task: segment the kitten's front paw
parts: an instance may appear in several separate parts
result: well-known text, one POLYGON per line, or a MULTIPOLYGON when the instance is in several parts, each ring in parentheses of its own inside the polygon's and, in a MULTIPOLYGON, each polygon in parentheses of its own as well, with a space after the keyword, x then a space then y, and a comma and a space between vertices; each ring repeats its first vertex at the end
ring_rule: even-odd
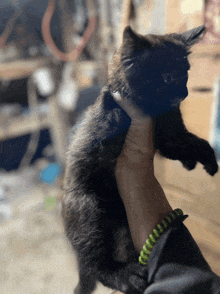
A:
POLYGON ((197 162, 195 161, 197 160, 182 160, 182 163, 184 167, 188 170, 193 170, 195 167, 197 162))
POLYGON ((218 164, 216 159, 215 154, 212 148, 207 141, 196 136, 192 134, 188 133, 188 134, 180 136, 180 138, 175 138, 163 137, 163 140, 159 139, 157 142, 157 147, 162 155, 172 160, 177 160, 181 161, 183 165, 186 169, 191 170, 195 168, 197 162, 200 162, 209 175, 213 176, 217 173, 218 169, 218 164))
POLYGON ((195 147, 197 147, 195 151, 197 154, 198 161, 202 164, 203 164, 205 170, 212 176, 213 176, 217 173, 218 169, 218 164, 215 155, 214 151, 207 141, 203 140, 204 139, 199 139, 199 141, 197 141, 197 143, 195 147))
POLYGON ((188 154, 188 157, 193 157, 193 159, 180 159, 183 165, 186 169, 191 170, 195 168, 197 162, 200 162, 204 167, 204 168, 207 172, 209 175, 213 176, 217 173, 218 169, 218 165, 215 156, 214 152, 212 148, 207 141, 206 141, 202 139, 197 139, 197 138, 191 142, 193 143, 189 145, 188 148, 185 148, 184 153, 185 153, 183 157, 186 157, 188 154))
POLYGON ((218 171, 218 165, 216 161, 217 160, 213 160, 213 161, 204 165, 204 169, 212 176, 214 176, 218 171))
MULTIPOLYGON (((208 144, 202 144, 200 148, 196 150, 196 155, 197 155, 195 160, 181 160, 181 161, 183 165, 187 170, 191 170, 195 168, 197 162, 200 162, 204 167, 204 168, 207 172, 209 174, 212 176, 213 176, 217 173, 218 169, 218 165, 215 157, 214 152, 207 142, 204 142, 208 144), (204 150, 203 148, 204 146, 204 150)), ((193 148, 193 146, 190 147, 193 148)))

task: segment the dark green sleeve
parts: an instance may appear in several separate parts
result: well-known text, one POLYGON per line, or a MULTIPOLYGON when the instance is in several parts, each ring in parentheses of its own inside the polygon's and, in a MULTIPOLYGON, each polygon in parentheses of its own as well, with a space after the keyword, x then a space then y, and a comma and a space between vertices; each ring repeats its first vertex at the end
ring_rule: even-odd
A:
POLYGON ((175 294, 215 294, 220 293, 220 277, 213 273, 204 258, 199 248, 186 227, 182 222, 178 221, 167 231, 162 235, 155 245, 148 261, 148 279, 149 285, 143 294, 160 294, 164 293, 175 294))

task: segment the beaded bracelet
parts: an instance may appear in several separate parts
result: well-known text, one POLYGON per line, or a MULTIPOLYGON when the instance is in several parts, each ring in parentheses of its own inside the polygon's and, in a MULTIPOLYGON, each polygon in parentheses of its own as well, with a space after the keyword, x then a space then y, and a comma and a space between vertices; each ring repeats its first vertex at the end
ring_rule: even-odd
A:
POLYGON ((169 228, 171 223, 175 220, 176 220, 183 215, 183 211, 179 208, 178 208, 174 210, 163 219, 161 223, 157 225, 156 229, 154 229, 152 234, 150 234, 148 239, 146 240, 146 244, 144 245, 139 257, 139 263, 143 265, 147 265, 147 262, 149 258, 149 256, 156 242, 163 233, 169 228))

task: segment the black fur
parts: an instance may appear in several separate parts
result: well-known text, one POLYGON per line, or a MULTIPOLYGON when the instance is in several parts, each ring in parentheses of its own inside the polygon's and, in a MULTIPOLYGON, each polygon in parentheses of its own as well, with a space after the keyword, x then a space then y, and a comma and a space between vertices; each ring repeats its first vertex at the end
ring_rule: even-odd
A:
POLYGON ((127 131, 130 125, 130 119, 113 98, 112 93, 118 91, 124 99, 129 99, 146 113, 154 117, 154 144, 163 156, 175 160, 180 160, 187 169, 193 169, 197 162, 201 162, 208 173, 213 176, 218 169, 214 153, 208 142, 188 132, 184 126, 179 107, 180 99, 183 100, 188 94, 186 86, 189 66, 186 56, 189 55, 187 41, 191 46, 204 29, 200 27, 184 35, 175 34, 162 36, 149 35, 144 37, 136 34, 129 27, 125 29, 122 47, 117 51, 109 70, 109 83, 102 91, 95 104, 88 109, 73 138, 68 152, 64 185, 65 193, 63 199, 63 215, 66 231, 78 258, 80 280, 74 294, 90 294, 96 286, 96 281, 100 281, 104 285, 128 294, 141 294, 148 285, 147 267, 138 264, 138 254, 134 248, 128 226, 125 210, 117 189, 114 173, 116 159, 121 152, 127 131))

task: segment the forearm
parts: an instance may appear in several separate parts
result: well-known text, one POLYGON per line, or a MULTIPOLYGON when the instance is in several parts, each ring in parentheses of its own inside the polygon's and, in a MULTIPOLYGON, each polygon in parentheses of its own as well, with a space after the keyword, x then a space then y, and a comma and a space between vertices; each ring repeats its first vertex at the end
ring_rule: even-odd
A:
POLYGON ((162 219, 172 211, 172 209, 167 200, 161 187, 154 174, 153 159, 151 158, 145 158, 144 168, 141 163, 137 164, 128 162, 125 158, 123 152, 118 160, 117 176, 116 177, 120 194, 124 204, 132 237, 135 248, 140 252, 147 239, 158 223, 162 221, 162 219), (146 164, 146 159, 149 162, 146 164))

